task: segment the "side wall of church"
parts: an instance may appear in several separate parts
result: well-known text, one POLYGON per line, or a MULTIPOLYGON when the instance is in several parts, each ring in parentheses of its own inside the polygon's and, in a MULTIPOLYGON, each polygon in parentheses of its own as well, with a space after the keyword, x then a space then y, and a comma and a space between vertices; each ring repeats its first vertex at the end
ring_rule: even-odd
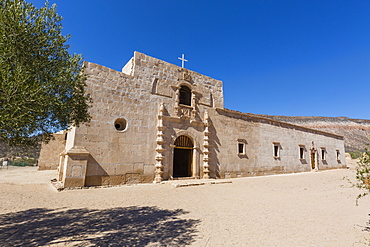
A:
POLYGON ((260 131, 259 162, 261 168, 261 171, 275 169, 277 173, 289 173, 310 171, 313 168, 311 162, 311 148, 315 148, 314 167, 315 170, 325 170, 345 167, 345 151, 342 137, 332 135, 290 125, 283 123, 270 122, 266 121, 260 125, 260 131), (279 149, 278 157, 274 157, 274 145, 277 145, 279 149), (303 159, 300 159, 300 148, 303 147, 303 159), (322 157, 322 150, 324 150, 324 157, 322 157))
POLYGON ((233 117, 222 115, 216 110, 210 112, 211 125, 210 128, 210 141, 211 145, 210 150, 210 176, 223 178, 228 177, 241 177, 253 172, 258 161, 259 131, 258 133, 259 124, 253 121, 234 114, 233 117), (244 152, 239 153, 239 143, 244 145, 244 152))
POLYGON ((283 123, 260 118, 246 114, 242 114, 227 110, 218 109, 213 116, 212 147, 211 158, 212 170, 217 177, 240 177, 299 172, 312 171, 311 156, 312 141, 316 149, 315 164, 315 170, 324 170, 345 167, 345 153, 342 137, 283 123), (244 152, 240 153, 238 144, 242 144, 244 148, 244 152), (302 159, 300 158, 300 147, 304 150, 302 159), (278 155, 275 154, 274 146, 278 146, 278 155), (324 151, 324 159, 322 159, 322 148, 324 151))
POLYGON ((55 139, 49 140, 51 141, 47 144, 43 143, 41 146, 40 155, 38 161, 38 170, 55 170, 58 168, 59 162, 59 158, 60 154, 64 151, 65 147, 65 136, 66 132, 64 131, 60 131, 62 132, 55 133, 54 136, 55 139))

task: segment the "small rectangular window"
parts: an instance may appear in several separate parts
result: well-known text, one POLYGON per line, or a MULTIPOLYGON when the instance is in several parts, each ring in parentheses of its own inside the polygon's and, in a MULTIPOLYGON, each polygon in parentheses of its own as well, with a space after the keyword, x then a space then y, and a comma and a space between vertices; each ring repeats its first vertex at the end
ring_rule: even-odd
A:
POLYGON ((238 143, 238 154, 245 154, 245 147, 244 143, 238 143))
POLYGON ((304 158, 305 146, 304 145, 300 145, 299 148, 299 157, 302 161, 304 158))
POLYGON ((279 158, 280 156, 280 143, 273 143, 273 154, 274 158, 279 158))
POLYGON ((322 160, 325 160, 326 158, 326 149, 325 148, 321 148, 321 156, 322 160))
POLYGON ((238 138, 237 141, 238 146, 237 147, 237 153, 239 156, 240 157, 246 157, 246 147, 247 143, 246 139, 244 139, 238 138))
POLYGON ((336 150, 336 157, 339 162, 340 159, 340 151, 338 150, 336 150))

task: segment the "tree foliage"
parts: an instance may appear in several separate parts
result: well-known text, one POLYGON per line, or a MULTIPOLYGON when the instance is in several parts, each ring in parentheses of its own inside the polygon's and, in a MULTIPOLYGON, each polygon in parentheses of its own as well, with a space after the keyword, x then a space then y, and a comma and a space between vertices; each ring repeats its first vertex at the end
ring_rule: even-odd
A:
POLYGON ((350 155, 352 159, 357 159, 361 157, 363 153, 363 149, 362 151, 358 150, 354 152, 348 152, 350 155))
POLYGON ((370 153, 369 149, 365 148, 365 152, 363 152, 357 163, 356 172, 356 183, 353 185, 363 191, 363 193, 359 194, 356 202, 362 197, 368 195, 370 192, 370 153))
POLYGON ((56 131, 66 129, 72 125, 78 126, 90 120, 88 110, 91 97, 85 93, 86 79, 82 72, 82 57, 76 54, 72 55, 68 53, 69 46, 65 43, 70 37, 62 35, 61 17, 56 13, 56 5, 49 6, 48 2, 39 9, 23 0, 0 0, 0 141, 4 141, 13 146, 17 145, 30 146, 41 140, 39 138, 31 138, 35 136, 41 136, 42 141, 47 142, 56 131))

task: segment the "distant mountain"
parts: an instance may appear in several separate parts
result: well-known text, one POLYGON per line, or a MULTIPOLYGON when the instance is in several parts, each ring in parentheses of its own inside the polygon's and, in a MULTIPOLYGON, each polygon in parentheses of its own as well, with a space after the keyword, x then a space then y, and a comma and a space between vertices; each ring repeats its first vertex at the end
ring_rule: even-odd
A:
POLYGON ((33 147, 28 148, 28 149, 16 147, 12 148, 5 144, 0 142, 0 160, 3 158, 25 157, 31 158, 38 159, 40 151, 41 145, 37 145, 33 147))
POLYGON ((344 136, 345 142, 345 148, 346 152, 351 152, 365 149, 365 144, 370 143, 368 138, 370 135, 370 120, 362 119, 353 119, 346 117, 319 117, 283 116, 279 116, 255 114, 258 116, 292 124, 327 132, 339 135, 344 136))

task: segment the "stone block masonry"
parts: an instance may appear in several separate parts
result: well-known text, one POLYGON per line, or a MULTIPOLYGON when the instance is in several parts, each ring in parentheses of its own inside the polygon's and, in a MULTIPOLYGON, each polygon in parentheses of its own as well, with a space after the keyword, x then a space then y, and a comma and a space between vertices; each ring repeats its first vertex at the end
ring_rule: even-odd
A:
POLYGON ((189 70, 168 63, 135 51, 133 56, 120 72, 95 64, 86 62, 84 66, 87 77, 87 92, 92 96, 93 104, 90 110, 92 118, 91 124, 72 128, 68 133, 60 156, 56 153, 52 155, 53 159, 59 165, 59 179, 65 187, 73 187, 130 184, 192 178, 198 179, 219 178, 228 178, 332 169, 345 167, 343 137, 328 133, 260 117, 253 114, 247 114, 225 109, 222 82, 189 70))

